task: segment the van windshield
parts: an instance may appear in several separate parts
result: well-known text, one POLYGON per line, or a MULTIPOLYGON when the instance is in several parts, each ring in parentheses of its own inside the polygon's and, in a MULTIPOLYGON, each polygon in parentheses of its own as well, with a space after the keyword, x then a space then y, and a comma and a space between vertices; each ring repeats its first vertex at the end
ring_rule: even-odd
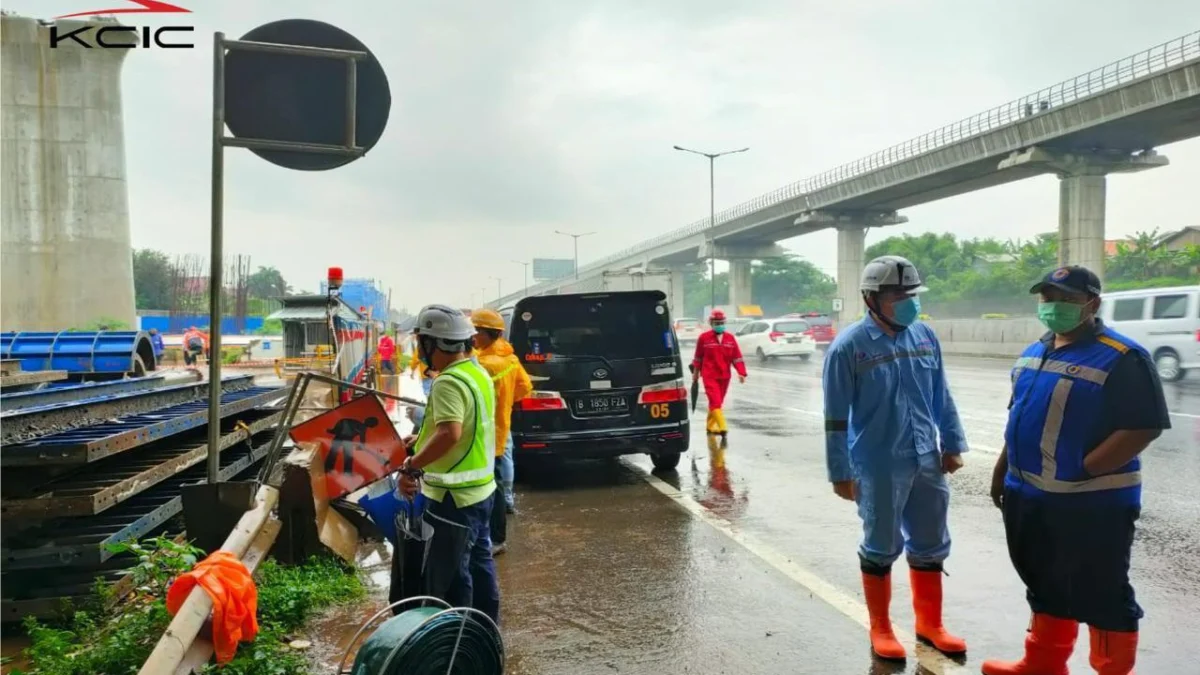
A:
POLYGON ((806 316, 803 320, 812 326, 825 326, 832 325, 832 320, 827 316, 806 316))
POLYGON ((552 355, 556 357, 587 356, 600 356, 611 359, 629 359, 668 356, 673 354, 673 337, 665 309, 652 299, 643 295, 633 296, 609 295, 581 298, 541 298, 518 307, 523 319, 527 312, 529 318, 514 323, 513 342, 519 356, 530 353, 552 355))

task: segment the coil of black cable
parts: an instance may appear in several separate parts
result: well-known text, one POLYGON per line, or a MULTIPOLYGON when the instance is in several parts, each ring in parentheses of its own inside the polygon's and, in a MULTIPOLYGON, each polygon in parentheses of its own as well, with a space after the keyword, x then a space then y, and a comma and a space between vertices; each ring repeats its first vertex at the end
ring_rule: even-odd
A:
POLYGON ((352 675, 502 675, 504 670, 504 649, 501 637, 494 624, 477 614, 460 610, 446 610, 436 607, 424 607, 409 610, 384 622, 362 645, 355 659, 352 675))

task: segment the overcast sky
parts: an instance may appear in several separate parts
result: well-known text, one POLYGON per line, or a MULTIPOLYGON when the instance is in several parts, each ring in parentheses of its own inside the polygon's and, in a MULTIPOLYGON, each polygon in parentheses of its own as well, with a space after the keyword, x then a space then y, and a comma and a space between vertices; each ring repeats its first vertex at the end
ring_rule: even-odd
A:
MULTIPOLYGON (((372 49, 387 71, 394 101, 388 128, 371 155, 336 171, 309 173, 280 169, 242 150, 227 151, 226 252, 250 254, 255 265, 276 265, 296 287, 314 290, 329 265, 341 265, 349 276, 376 277, 410 310, 434 301, 476 305, 484 288, 492 298, 498 276, 506 294, 522 285, 521 259, 571 256, 571 241, 554 230, 599 232, 581 241, 581 264, 708 215, 707 162, 671 149, 674 143, 713 151, 748 146, 750 152, 718 160, 716 205, 719 210, 1200 28, 1200 5, 1193 0, 1012 0, 996 1, 766 0, 735 3, 710 0, 460 0, 453 2, 358 0, 178 0, 195 13, 186 19, 159 16, 139 23, 195 23, 200 44, 196 50, 140 50, 125 61, 124 90, 128 176, 133 244, 174 253, 208 253, 211 32, 238 37, 261 23, 287 17, 326 20, 354 34, 372 49)), ((868 242, 899 232, 951 231, 962 237, 1027 237, 1057 228, 1057 179, 1044 177, 909 209, 907 226, 869 232, 868 242)), ((1160 148, 1171 167, 1109 179, 1108 236, 1200 224, 1194 187, 1200 184, 1200 140, 1160 148)), ((3 8, 41 17, 121 5, 123 0, 4 0, 3 8)), ((833 275, 836 236, 824 231, 783 244, 833 275)))

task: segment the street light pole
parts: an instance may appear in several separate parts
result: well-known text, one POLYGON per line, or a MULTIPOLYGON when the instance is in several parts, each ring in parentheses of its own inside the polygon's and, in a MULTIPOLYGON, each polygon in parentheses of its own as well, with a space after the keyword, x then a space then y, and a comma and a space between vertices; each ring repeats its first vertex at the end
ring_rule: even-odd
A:
POLYGON ((500 277, 491 277, 496 281, 497 285, 497 304, 503 296, 502 292, 501 279, 500 277))
POLYGON ((529 286, 528 281, 528 275, 530 262, 525 262, 513 260, 512 262, 523 266, 524 270, 524 294, 528 296, 528 290, 529 286))
POLYGON ((596 233, 594 232, 578 233, 570 233, 556 230, 556 233, 565 236, 572 237, 574 241, 574 278, 578 280, 579 267, 578 262, 578 242, 581 237, 589 236, 596 233))
POLYGON ((710 311, 716 307, 715 300, 715 174, 714 167, 716 158, 726 155, 739 153, 748 151, 749 147, 715 153, 707 153, 674 145, 673 149, 702 156, 708 158, 710 167, 710 225, 708 229, 709 235, 710 298, 710 311))

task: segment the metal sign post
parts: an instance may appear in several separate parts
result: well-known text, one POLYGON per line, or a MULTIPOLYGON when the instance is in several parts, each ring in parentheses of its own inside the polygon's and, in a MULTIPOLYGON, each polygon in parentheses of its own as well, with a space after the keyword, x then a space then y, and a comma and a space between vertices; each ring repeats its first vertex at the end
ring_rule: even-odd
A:
POLYGON ((355 158, 365 155, 365 148, 358 145, 358 62, 372 57, 370 52, 242 40, 226 40, 223 32, 214 35, 211 218, 210 319, 208 448, 207 479, 209 483, 218 483, 220 443, 221 369, 222 364, 221 341, 222 302, 224 149, 229 146, 254 150, 336 155, 355 158), (225 136, 226 88, 226 51, 253 52, 345 61, 346 67, 344 141, 339 145, 225 136))

